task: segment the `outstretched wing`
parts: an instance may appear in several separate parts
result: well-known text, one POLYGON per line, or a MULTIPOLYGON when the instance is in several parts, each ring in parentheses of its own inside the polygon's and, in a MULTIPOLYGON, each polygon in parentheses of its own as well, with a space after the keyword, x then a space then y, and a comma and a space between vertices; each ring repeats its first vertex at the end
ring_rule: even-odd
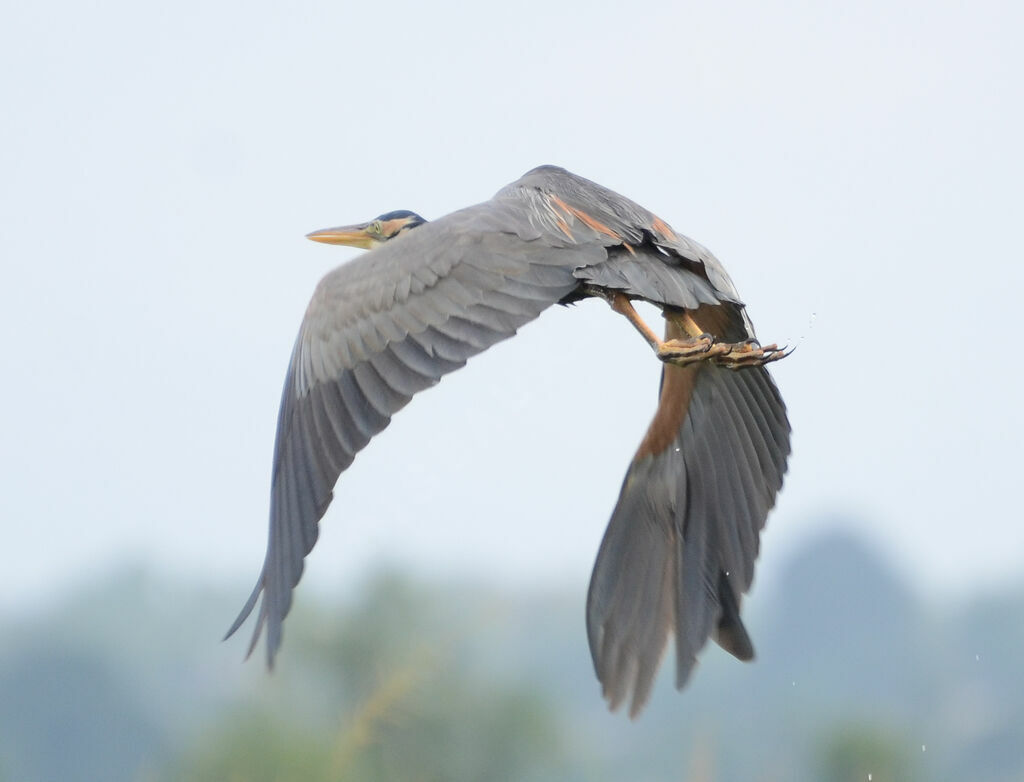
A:
MULTIPOLYGON (((734 370, 714 365, 666 366, 663 373, 658 410, 629 468, 595 563, 588 598, 587 617, 588 635, 596 672, 612 709, 629 698, 631 715, 636 715, 645 704, 669 637, 675 635, 677 687, 681 688, 688 679, 709 636, 740 659, 750 660, 755 652, 740 618, 740 600, 752 583, 761 530, 782 483, 790 450, 790 429, 784 404, 765 366, 734 370)), ((689 314, 706 330, 733 342, 748 335, 734 307, 703 307, 689 314)), ((667 337, 683 336, 683 331, 667 313, 667 337)))
POLYGON ((265 626, 268 665, 281 644, 282 622, 290 607, 292 591, 302 574, 303 560, 317 541, 319 520, 331 502, 334 483, 355 456, 417 392, 437 383, 442 376, 464 365, 467 359, 511 335, 579 285, 571 270, 606 256, 601 245, 573 245, 553 251, 528 224, 519 201, 505 199, 475 206, 421 226, 329 273, 318 286, 306 313, 291 358, 281 401, 273 463, 268 547, 261 575, 250 597, 227 635, 236 632, 262 596, 250 654, 265 626))

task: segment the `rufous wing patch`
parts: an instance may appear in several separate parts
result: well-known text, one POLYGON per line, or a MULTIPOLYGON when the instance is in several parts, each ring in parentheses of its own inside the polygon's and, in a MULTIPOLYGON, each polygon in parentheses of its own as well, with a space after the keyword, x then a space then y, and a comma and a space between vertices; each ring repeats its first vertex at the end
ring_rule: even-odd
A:
POLYGON ((568 224, 562 216, 556 213, 555 216, 556 225, 570 240, 574 240, 573 234, 572 234, 568 224))
POLYGON ((550 196, 552 202, 566 213, 575 217, 594 231, 620 241, 622 240, 622 236, 606 225, 581 210, 569 205, 555 195, 550 196))
POLYGON ((652 227, 656 234, 670 241, 674 241, 678 238, 669 225, 659 217, 655 216, 652 222, 652 227))

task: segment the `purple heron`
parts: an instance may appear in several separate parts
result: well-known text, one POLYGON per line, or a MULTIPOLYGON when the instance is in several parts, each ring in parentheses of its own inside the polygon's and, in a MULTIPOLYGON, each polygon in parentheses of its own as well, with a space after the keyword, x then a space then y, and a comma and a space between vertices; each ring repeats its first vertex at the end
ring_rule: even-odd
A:
POLYGON ((367 223, 312 232, 311 240, 363 248, 370 251, 332 271, 318 284, 300 327, 284 385, 274 448, 268 548, 256 587, 228 634, 233 634, 260 602, 250 654, 265 628, 268 666, 281 646, 283 622, 337 480, 358 453, 412 397, 487 348, 511 336, 550 306, 598 296, 631 322, 663 364, 658 406, 631 462, 596 559, 587 601, 587 629, 595 670, 611 709, 629 699, 632 716, 643 707, 670 635, 675 639, 677 688, 685 684, 708 637, 741 660, 753 658, 753 646, 740 618, 741 597, 751 586, 761 529, 782 485, 790 448, 790 429, 784 403, 765 365, 788 354, 774 345, 759 345, 744 305, 723 266, 705 247, 675 231, 668 223, 624 197, 562 169, 542 165, 499 191, 492 199, 429 222, 409 211, 389 212, 367 223), (648 301, 661 309, 666 323, 663 339, 635 312, 634 300, 648 301))

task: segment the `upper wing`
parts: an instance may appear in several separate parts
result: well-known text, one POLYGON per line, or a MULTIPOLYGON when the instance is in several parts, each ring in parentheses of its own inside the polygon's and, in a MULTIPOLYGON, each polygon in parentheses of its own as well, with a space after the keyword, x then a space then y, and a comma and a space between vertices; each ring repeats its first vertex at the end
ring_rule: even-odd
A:
POLYGON ((573 242, 602 241, 612 249, 604 261, 578 269, 576 275, 581 281, 621 291, 657 304, 692 309, 704 304, 730 303, 740 306, 736 311, 749 336, 754 337, 753 327, 746 315, 736 288, 720 261, 703 245, 677 232, 666 222, 642 206, 598 184, 555 166, 541 166, 531 171, 499 193, 515 193, 537 201, 533 219, 552 237, 573 242))
POLYGON ((263 594, 250 652, 266 626, 268 664, 280 646, 282 622, 290 607, 291 595, 318 535, 318 522, 331 502, 334 483, 355 456, 415 394, 462 365, 471 356, 508 337, 579 285, 571 270, 606 257, 601 245, 572 245, 554 248, 530 227, 520 203, 509 199, 481 204, 424 225, 334 270, 320 282, 307 310, 291 358, 280 407, 272 474, 269 539, 264 565, 256 587, 227 635, 236 632, 263 594))

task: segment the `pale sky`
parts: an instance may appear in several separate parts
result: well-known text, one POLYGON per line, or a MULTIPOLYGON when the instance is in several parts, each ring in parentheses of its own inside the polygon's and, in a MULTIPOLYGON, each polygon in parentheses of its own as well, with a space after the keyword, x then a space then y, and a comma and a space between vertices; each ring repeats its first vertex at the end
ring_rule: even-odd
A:
MULTIPOLYGON (((762 574, 838 510, 937 595, 1020 581, 1024 555, 1019 309, 1024 280, 1020 233, 1024 174, 1021 3, 598 3, 142 3, 124 2, 8 3, 0 30, 0 329, 4 360, 0 455, 0 607, 26 606, 128 559, 192 577, 255 581, 265 546, 270 461, 279 395, 291 345, 316 280, 355 252, 308 243, 305 232, 404 207, 432 218, 485 198, 538 163, 557 163, 631 197, 716 252, 734 277, 763 340, 800 345, 773 370, 790 409, 795 438, 789 477, 762 543, 762 574)), ((637 334, 598 301, 551 312, 412 402, 342 476, 305 578, 330 590, 386 559, 418 571, 492 576, 506 582, 585 582, 626 467, 654 408, 659 366, 637 334)))

